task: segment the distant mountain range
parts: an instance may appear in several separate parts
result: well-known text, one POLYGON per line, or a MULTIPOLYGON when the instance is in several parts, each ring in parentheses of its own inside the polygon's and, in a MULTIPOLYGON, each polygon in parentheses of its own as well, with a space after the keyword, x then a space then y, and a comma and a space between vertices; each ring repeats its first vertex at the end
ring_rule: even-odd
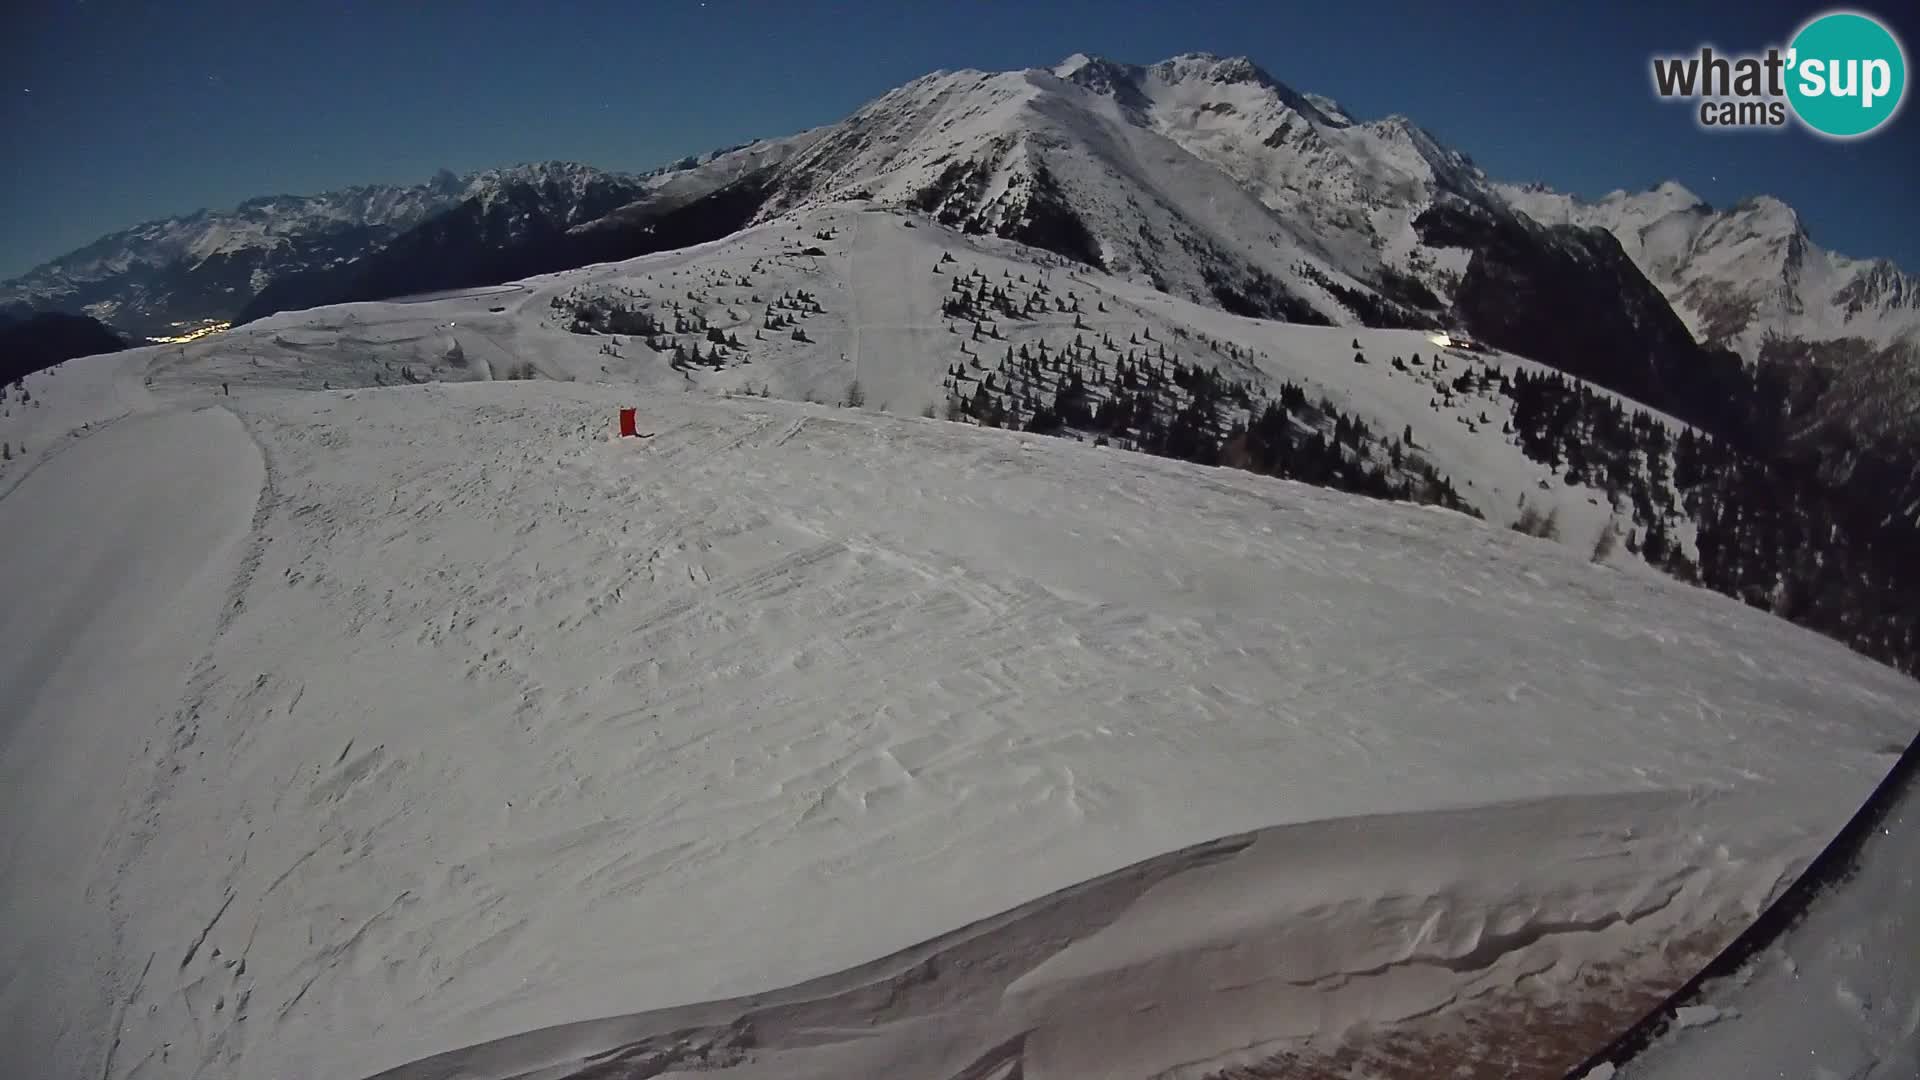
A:
POLYGON ((1818 248, 1789 206, 1765 197, 1715 211, 1676 183, 1589 203, 1539 186, 1503 184, 1402 116, 1362 122, 1332 99, 1291 89, 1246 59, 1187 54, 1145 67, 1078 54, 1047 70, 937 72, 885 93, 837 124, 626 175, 560 162, 436 178, 425 184, 253 200, 227 213, 204 212, 120 231, 0 287, 0 310, 81 310, 126 333, 156 338, 208 320, 246 320, 280 310, 496 282, 710 240, 796 209, 849 198, 916 206, 957 229, 1006 237, 1242 315, 1309 323, 1460 328, 1718 431, 1766 427, 1754 440, 1839 439, 1852 450, 1910 442, 1920 425, 1920 284, 1889 262, 1853 260, 1818 248), (1791 424, 1756 423, 1753 365, 1778 373, 1766 393, 1793 403, 1791 424))
POLYGON ((1777 199, 1760 196, 1718 211, 1675 182, 1638 194, 1615 193, 1591 204, 1535 185, 1501 189, 1511 203, 1537 220, 1607 229, 1703 343, 1728 348, 1790 379, 1798 403, 1792 436, 1813 434, 1869 445, 1914 437, 1920 422, 1920 280, 1885 259, 1855 259, 1823 249, 1812 240, 1794 209, 1777 199))
POLYGON ((584 166, 555 163, 479 175, 470 196, 354 259, 322 264, 278 276, 259 291, 233 317, 242 323, 278 311, 495 283, 717 239, 744 226, 763 201, 752 176, 736 184, 739 163, 760 161, 759 147, 722 152, 730 160, 720 163, 712 156, 639 176, 604 173, 584 166))
POLYGON ((0 308, 12 310, 61 310, 92 315, 125 333, 141 337, 169 336, 206 321, 231 319, 261 289, 283 274, 353 259, 458 202, 474 183, 443 172, 427 183, 411 187, 367 186, 308 196, 272 196, 252 199, 227 212, 209 211, 144 223, 109 235, 0 286, 0 308))
MULTIPOLYGON (((112 234, 0 285, 0 310, 18 318, 35 311, 85 313, 134 338, 172 337, 207 324, 240 319, 259 294, 276 287, 294 299, 348 291, 355 274, 346 270, 390 249, 413 252, 416 274, 432 278, 435 258, 464 263, 461 273, 495 279, 513 260, 489 261, 486 253, 546 243, 554 234, 606 215, 657 188, 671 188, 673 176, 705 166, 722 152, 682 160, 635 176, 574 163, 548 162, 475 172, 463 177, 444 171, 419 186, 374 185, 304 196, 280 195, 252 199, 226 212, 206 211, 141 224, 112 234)), ((405 293, 415 283, 391 271, 374 277, 405 293)))

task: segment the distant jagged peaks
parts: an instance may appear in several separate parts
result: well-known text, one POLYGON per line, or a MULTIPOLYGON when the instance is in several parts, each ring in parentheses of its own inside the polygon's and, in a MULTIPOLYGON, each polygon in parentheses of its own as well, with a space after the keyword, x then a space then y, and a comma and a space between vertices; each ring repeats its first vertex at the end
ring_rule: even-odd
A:
POLYGON ((1335 99, 1291 89, 1249 58, 1192 51, 1142 66, 1080 51, 1043 70, 934 72, 875 97, 842 121, 791 136, 676 161, 638 177, 557 160, 458 174, 442 169, 424 184, 253 200, 248 215, 204 212, 116 233, 0 290, 0 302, 84 309, 134 331, 185 317, 225 316, 221 308, 287 275, 363 257, 467 201, 502 221, 546 221, 584 230, 629 221, 625 209, 657 198, 683 204, 738 187, 752 220, 767 220, 798 207, 850 197, 918 208, 955 227, 1019 239, 1173 292, 1305 321, 1441 319, 1466 268, 1470 243, 1438 244, 1428 235, 1436 222, 1474 222, 1479 230, 1533 222, 1606 228, 1702 335, 1747 346, 1798 312, 1832 312, 1821 328, 1852 331, 1890 307, 1909 311, 1916 288, 1896 271, 1824 257, 1806 239, 1797 214, 1778 200, 1758 199, 1719 213, 1675 181, 1586 201, 1537 184, 1503 186, 1405 115, 1358 122, 1335 99))
POLYGON ((540 180, 558 177, 595 177, 610 175, 607 171, 580 162, 556 160, 522 163, 506 167, 482 170, 469 175, 468 184, 481 179, 495 179, 508 182, 540 180))
POLYGON ((561 161, 521 163, 507 168, 482 170, 467 177, 463 197, 488 199, 504 189, 520 186, 577 195, 598 184, 630 180, 624 174, 612 173, 577 162, 561 161))
POLYGON ((1788 345, 1857 339, 1890 356, 1920 354, 1920 283, 1885 259, 1859 260, 1818 247, 1798 211, 1771 194, 1751 196, 1718 210, 1680 183, 1669 180, 1637 192, 1617 190, 1591 202, 1538 184, 1500 186, 1511 205, 1542 222, 1592 226, 1609 230, 1702 340, 1731 348, 1753 362, 1770 348, 1776 356, 1788 345))
POLYGON ((1149 74, 1163 82, 1172 83, 1200 80, 1218 83, 1250 83, 1278 87, 1283 85, 1246 56, 1222 57, 1208 52, 1194 52, 1179 54, 1148 66, 1126 63, 1078 51, 1050 69, 1058 77, 1085 84, 1089 81, 1133 81, 1149 74))
POLYGON ((639 180, 574 162, 547 161, 473 172, 462 176, 443 168, 425 183, 360 185, 316 194, 278 194, 252 198, 226 210, 205 210, 146 222, 115 232, 0 285, 0 304, 25 310, 82 311, 130 335, 149 337, 174 333, 176 324, 234 318, 253 296, 276 279, 351 262, 468 199, 491 205, 505 196, 515 204, 577 210, 591 218, 619 204, 622 189, 638 189, 639 180))
POLYGON ((1055 65, 1051 70, 1056 77, 1091 87, 1096 84, 1136 80, 1143 70, 1140 66, 1121 63, 1101 56, 1076 52, 1055 65))
POLYGON ((1561 194, 1544 184, 1496 185, 1464 154, 1449 148, 1406 116, 1394 115, 1361 124, 1331 98, 1294 91, 1248 58, 1185 53, 1144 67, 1079 52, 1055 67, 1055 75, 1118 102, 1132 121, 1171 137, 1254 192, 1289 223, 1351 221, 1350 207, 1465 203, 1507 206, 1548 225, 1567 224, 1606 228, 1705 340, 1732 345, 1750 357, 1765 332, 1791 332, 1815 338, 1857 334, 1877 342, 1914 339, 1918 286, 1899 268, 1820 251, 1794 208, 1772 196, 1756 196, 1719 211, 1679 181, 1667 180, 1640 191, 1619 190, 1591 200, 1561 194))
POLYGON ((1761 194, 1742 199, 1727 210, 1730 215, 1743 219, 1757 231, 1784 236, 1807 236, 1804 225, 1797 211, 1787 203, 1772 195, 1761 194))
POLYGON ((1706 206, 1692 192, 1676 182, 1666 181, 1641 190, 1614 189, 1596 197, 1565 192, 1544 181, 1529 181, 1522 183, 1501 183, 1496 186, 1509 203, 1544 224, 1570 224, 1611 228, 1618 222, 1645 222, 1674 211, 1706 206))
POLYGON ((1152 66, 1155 75, 1167 82, 1175 82, 1200 79, 1216 83, 1254 83, 1276 87, 1283 86, 1246 56, 1223 57, 1207 52, 1193 52, 1174 56, 1152 66))
POLYGON ((1356 122, 1338 101, 1324 95, 1309 92, 1301 95, 1335 126, 1343 127, 1350 126, 1356 122))
POLYGON ((1667 179, 1649 189, 1649 193, 1678 208, 1707 207, 1707 203, 1696 194, 1675 180, 1667 179))
POLYGON ((1074 53, 1050 69, 1053 75, 1099 94, 1111 96, 1127 107, 1140 107, 1151 96, 1144 85, 1150 81, 1165 87, 1214 86, 1225 87, 1248 86, 1266 90, 1281 105, 1303 115, 1322 126, 1337 129, 1351 126, 1356 122, 1338 102, 1324 95, 1301 93, 1268 73, 1247 56, 1222 57, 1205 51, 1180 54, 1145 67, 1086 53, 1074 53))
POLYGON ((1112 98, 1124 108, 1137 111, 1151 106, 1141 87, 1145 76, 1145 68, 1083 53, 1075 53, 1052 69, 1054 75, 1094 93, 1112 98))

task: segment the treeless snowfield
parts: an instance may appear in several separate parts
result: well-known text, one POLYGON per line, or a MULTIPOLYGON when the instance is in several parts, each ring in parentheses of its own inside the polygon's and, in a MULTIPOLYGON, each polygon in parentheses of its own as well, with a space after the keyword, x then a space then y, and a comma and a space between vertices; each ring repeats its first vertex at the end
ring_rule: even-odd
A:
MULTIPOLYGON (((0 502, 8 650, 4 664, 6 1074, 43 1076, 363 1076, 477 1043, 612 1016, 431 1064, 410 1075, 506 1075, 535 1064, 563 1072, 609 1050, 637 1068, 737 1065, 744 1075, 1186 1075, 1406 1032, 1446 1039, 1483 1008, 1618 1006, 1685 978, 1684 952, 1724 942, 1841 823, 1913 733, 1920 686, 1808 633, 1708 593, 1592 566, 1560 547, 1457 516, 1049 439, 798 404, 524 383, 239 394, 204 412, 176 385, 165 406, 72 440, 0 502), (650 440, 609 441, 615 407, 640 403, 650 440)), ((60 380, 122 379, 142 353, 70 363, 60 380)))

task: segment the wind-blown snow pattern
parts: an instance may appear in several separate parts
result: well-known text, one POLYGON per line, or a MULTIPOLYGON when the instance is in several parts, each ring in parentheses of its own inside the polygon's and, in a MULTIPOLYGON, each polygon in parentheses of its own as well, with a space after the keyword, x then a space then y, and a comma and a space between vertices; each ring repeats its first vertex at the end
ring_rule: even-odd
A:
MULTIPOLYGON (((711 245, 451 296, 290 312, 195 342, 72 361, 36 376, 0 418, 5 660, 0 662, 0 816, 19 823, 0 852, 1 1073, 61 1077, 661 1075, 987 1077, 1290 1075, 1424 1076, 1435 1055, 1516 1075, 1555 1075, 1691 974, 1815 854, 1914 734, 1920 686, 1827 640, 1719 596, 1588 558, 1589 535, 1554 545, 1502 527, 1519 491, 1604 514, 1581 489, 1555 488, 1499 434, 1495 400, 1434 408, 1431 376, 1351 357, 1435 350, 1418 332, 1287 326, 1228 314, 998 238, 964 235, 918 215, 823 201, 711 245), (963 343, 938 306, 963 268, 1074 290, 1091 333, 1136 331, 1258 383, 1297 379, 1384 428, 1405 426, 1492 521, 1062 440, 919 418, 963 343), (678 369, 632 334, 572 332, 576 301, 590 296, 699 315, 743 340, 714 367, 678 369), (818 300, 791 335, 753 336, 768 303, 802 289, 818 300), (645 440, 611 437, 618 408, 639 407, 645 440), (778 398, 838 400, 857 377, 867 410, 778 398)), ((1075 332, 1066 315, 1005 322, 1009 343, 1075 332)))

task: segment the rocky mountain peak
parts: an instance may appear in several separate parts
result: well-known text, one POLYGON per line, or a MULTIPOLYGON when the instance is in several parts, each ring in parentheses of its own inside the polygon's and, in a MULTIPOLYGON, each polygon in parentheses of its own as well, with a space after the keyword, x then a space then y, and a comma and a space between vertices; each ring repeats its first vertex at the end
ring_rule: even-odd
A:
POLYGON ((1198 80, 1224 84, 1239 83, 1251 83, 1276 87, 1282 85, 1246 56, 1221 57, 1204 51, 1177 55, 1153 66, 1154 73, 1166 82, 1198 80))

